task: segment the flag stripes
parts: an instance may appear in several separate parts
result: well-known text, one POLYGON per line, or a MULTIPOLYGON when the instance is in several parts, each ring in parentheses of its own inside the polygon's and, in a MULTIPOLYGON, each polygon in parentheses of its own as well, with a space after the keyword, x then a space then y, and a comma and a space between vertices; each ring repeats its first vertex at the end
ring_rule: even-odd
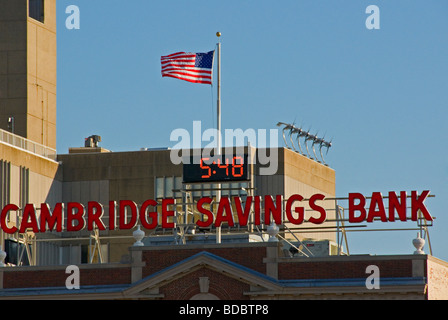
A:
POLYGON ((191 53, 179 52, 164 56, 161 57, 162 77, 171 77, 195 83, 212 84, 212 75, 214 51, 211 51, 207 53, 191 53))

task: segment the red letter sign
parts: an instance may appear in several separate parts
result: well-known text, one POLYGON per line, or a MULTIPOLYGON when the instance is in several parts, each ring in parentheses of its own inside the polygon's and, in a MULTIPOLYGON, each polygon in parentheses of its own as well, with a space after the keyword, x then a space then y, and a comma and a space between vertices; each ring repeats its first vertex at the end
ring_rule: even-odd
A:
POLYGON ((296 225, 299 225, 303 223, 304 217, 304 208, 302 207, 295 207, 294 210, 298 214, 298 218, 295 218, 292 213, 291 207, 295 201, 302 201, 303 199, 302 195, 297 194, 293 194, 292 196, 288 198, 286 205, 286 214, 288 221, 296 225))
POLYGON ((84 214, 84 207, 82 204, 74 202, 69 202, 67 205, 67 231, 79 231, 83 229, 85 225, 84 214), (78 223, 75 227, 71 221, 78 220, 78 223), (75 214, 73 211, 75 208, 77 211, 75 214))
POLYGON ((349 222, 352 223, 358 223, 364 221, 366 217, 366 211, 364 207, 365 205, 365 198, 362 194, 358 193, 349 193, 349 222), (360 211, 360 216, 358 217, 355 216, 355 211, 360 211), (355 205, 355 199, 359 199, 359 204, 355 205))
POLYGON ((411 216, 413 221, 416 221, 418 217, 417 216, 418 210, 420 210, 427 221, 433 221, 433 219, 429 212, 424 204, 425 198, 429 195, 430 191, 426 190, 427 191, 423 191, 419 198, 418 196, 417 198, 417 192, 412 190, 411 195, 411 208, 412 206, 411 212, 412 210, 411 216))

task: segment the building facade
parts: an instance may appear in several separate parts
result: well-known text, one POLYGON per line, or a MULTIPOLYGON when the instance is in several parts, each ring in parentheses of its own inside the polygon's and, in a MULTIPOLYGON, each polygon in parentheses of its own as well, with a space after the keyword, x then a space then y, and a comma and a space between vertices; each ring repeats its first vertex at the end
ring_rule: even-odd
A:
MULTIPOLYGON (((132 244, 131 231, 118 229, 67 231, 67 204, 77 202, 86 210, 91 202, 96 202, 104 207, 103 221, 110 227, 110 206, 117 206, 120 201, 131 201, 139 207, 150 198, 159 202, 167 198, 174 198, 177 203, 174 207, 177 239, 186 244, 186 235, 198 231, 192 226, 201 216, 197 209, 189 205, 202 197, 210 197, 215 201, 222 197, 242 197, 243 203, 248 196, 259 196, 262 202, 267 195, 280 195, 285 199, 294 194, 299 194, 305 198, 317 193, 331 198, 335 197, 335 172, 331 168, 285 148, 267 150, 245 147, 243 152, 250 163, 246 170, 251 170, 246 179, 221 183, 185 183, 182 164, 175 164, 169 159, 173 150, 143 150, 127 152, 111 152, 98 146, 100 136, 87 137, 84 146, 70 148, 68 154, 56 154, 56 28, 56 0, 24 0, 11 2, 6 0, 1 2, 0 23, 3 31, 0 40, 0 88, 1 208, 14 203, 16 208, 5 210, 2 230, 0 236, 0 244, 8 253, 6 262, 12 265, 47 265, 67 263, 100 262, 118 262, 127 252, 127 247, 132 244), (42 204, 47 204, 50 211, 63 204, 63 227, 61 232, 54 232, 50 226, 41 232, 36 232, 41 219, 42 204), (274 175, 260 175, 262 165, 257 160, 261 152, 276 153, 277 157, 273 158, 278 169, 274 175), (30 204, 37 220, 36 228, 28 227, 20 232, 5 232, 5 228, 11 230, 29 222, 29 209, 30 204)), ((261 235, 266 227, 263 223, 257 227, 252 220, 243 229, 235 213, 235 203, 231 205, 236 227, 222 228, 227 233, 243 232, 252 233, 256 231, 261 235)), ((336 240, 335 233, 301 232, 300 238, 336 240)), ((147 234, 158 235, 173 234, 173 228, 157 228, 145 230, 147 234)), ((335 215, 334 204, 324 203, 331 214, 335 215)), ((212 227, 205 231, 214 234, 216 230, 212 227)), ((162 208, 159 204, 156 210, 160 215, 162 208)), ((276 202, 277 207, 284 205, 276 202)), ((121 219, 117 213, 116 220, 121 219)), ((261 218, 264 222, 264 211, 261 218)))
POLYGON ((79 264, 79 289, 69 289, 66 285, 67 277, 66 266, 27 267, 5 268, 0 269, 0 299, 132 299, 155 300, 250 300, 349 299, 428 300, 448 298, 448 263, 428 255, 348 256, 333 256, 309 258, 284 256, 279 242, 257 243, 187 245, 182 247, 176 246, 157 246, 129 247, 129 260, 119 263, 97 264, 79 264), (380 274, 377 288, 368 287, 370 273, 366 272, 371 265, 377 266, 380 274))
POLYGON ((14 1, 2 0, 0 4, 1 8, 0 17, 1 32, 0 39, 0 129, 9 131, 43 146, 56 149, 56 72, 57 60, 56 37, 56 0, 46 0, 14 1))
MULTIPOLYGON (((343 249, 340 232, 344 217, 340 213, 335 199, 336 179, 335 171, 326 165, 287 148, 259 149, 247 146, 231 154, 232 160, 209 164, 200 162, 192 169, 182 164, 174 164, 170 156, 179 150, 152 149, 124 152, 112 152, 97 145, 101 137, 89 136, 83 146, 74 146, 65 154, 56 154, 56 0, 0 0, 0 53, 0 205, 2 209, 0 239, 5 266, 0 268, 0 299, 148 299, 181 300, 226 299, 241 300, 256 299, 448 299, 448 264, 429 255, 375 256, 349 256, 343 249), (366 268, 371 265, 378 266, 381 277, 381 288, 373 290, 366 287, 366 268), (80 271, 80 287, 74 290, 67 288, 67 266, 76 266, 80 271), (264 153, 275 154, 276 173, 268 175, 261 174, 265 162, 258 161, 264 153), (203 226, 205 211, 211 212, 213 220, 221 217, 223 224, 203 226), (308 221, 319 218, 319 207, 326 212, 325 222, 314 224, 308 221), (288 212, 288 201, 292 196, 301 205, 288 212), (206 180, 219 170, 226 179, 206 180), (299 220, 302 209, 302 223, 292 224, 285 216, 299 220), (311 205, 314 194, 322 197, 311 205), (80 212, 85 216, 73 219, 80 212), (145 233, 138 239, 138 231, 145 233), (192 180, 187 171, 197 178, 192 180)), ((191 155, 196 150, 183 150, 191 155)))

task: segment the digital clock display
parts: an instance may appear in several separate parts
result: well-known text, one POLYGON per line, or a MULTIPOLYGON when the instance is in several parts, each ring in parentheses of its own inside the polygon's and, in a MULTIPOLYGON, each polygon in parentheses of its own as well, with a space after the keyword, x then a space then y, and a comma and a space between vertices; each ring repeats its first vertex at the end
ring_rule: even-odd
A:
POLYGON ((206 182, 222 182, 245 181, 249 180, 248 165, 247 160, 248 158, 246 153, 242 155, 225 155, 213 157, 190 157, 190 163, 183 163, 183 183, 206 182))

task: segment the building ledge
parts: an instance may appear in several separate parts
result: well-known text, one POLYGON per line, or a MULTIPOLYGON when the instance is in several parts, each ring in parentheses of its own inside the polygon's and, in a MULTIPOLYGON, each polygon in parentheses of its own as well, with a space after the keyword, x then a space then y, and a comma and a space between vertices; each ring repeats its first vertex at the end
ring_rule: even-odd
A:
POLYGON ((107 153, 111 152, 110 150, 102 148, 103 147, 78 147, 74 148, 69 148, 69 154, 76 154, 95 153, 107 153))

